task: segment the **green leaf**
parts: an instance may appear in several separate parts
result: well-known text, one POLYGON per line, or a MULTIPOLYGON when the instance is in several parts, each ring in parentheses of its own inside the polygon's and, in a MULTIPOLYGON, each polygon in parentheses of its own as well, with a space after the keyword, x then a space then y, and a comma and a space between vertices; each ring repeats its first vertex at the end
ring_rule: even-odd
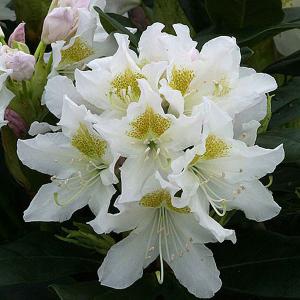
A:
POLYGON ((10 172, 17 182, 28 190, 31 190, 31 184, 24 172, 24 171, 17 155, 17 139, 13 132, 12 131, 8 126, 6 126, 1 129, 2 146, 3 144, 4 153, 6 164, 10 172))
POLYGON ((79 283, 68 285, 53 285, 51 286, 59 296, 61 300, 103 300, 101 299, 110 300, 120 299, 129 300, 137 299, 150 300, 162 299, 169 300, 177 299, 184 300, 188 300, 197 299, 193 295, 189 294, 185 288, 181 286, 174 276, 170 274, 166 274, 163 285, 159 285, 154 274, 144 274, 143 278, 139 280, 132 286, 123 290, 112 289, 104 286, 101 286, 99 282, 91 282, 79 283))
POLYGON ((265 148, 274 148, 282 143, 285 151, 285 162, 300 162, 300 130, 291 128, 284 128, 280 129, 276 129, 266 132, 257 136, 257 144, 265 148))
POLYGON ((298 51, 288 56, 276 61, 267 67, 264 71, 264 72, 272 74, 276 73, 281 74, 295 76, 300 76, 300 51, 298 51))
POLYGON ((173 24, 180 23, 185 24, 189 26, 191 31, 191 35, 194 36, 195 32, 189 20, 186 16, 183 10, 180 5, 178 0, 156 0, 155 2, 154 0, 153 16, 153 20, 156 22, 160 22, 164 24, 166 26, 165 31, 169 33, 174 33, 174 30, 172 26, 173 24))
POLYGON ((246 61, 251 57, 254 55, 254 51, 248 47, 242 47, 241 49, 241 53, 242 59, 241 57, 242 63, 246 61))
POLYGON ((218 0, 206 0, 205 2, 208 13, 213 22, 220 28, 223 29, 239 30, 243 29, 263 26, 267 26, 276 24, 282 20, 283 16, 282 5, 281 0, 250 0, 224 0, 221 2, 218 0))
POLYGON ((292 121, 298 120, 300 117, 300 78, 295 77, 286 84, 275 91, 275 95, 272 100, 272 118, 269 125, 269 128, 274 128, 279 127, 292 121))
POLYGON ((45 282, 50 281, 75 274, 91 272, 95 273, 101 262, 94 258, 89 251, 84 251, 79 247, 70 245, 60 241, 50 234, 43 232, 36 232, 12 243, 0 246, 0 286, 4 286, 18 284, 45 282))
POLYGON ((296 299, 300 299, 300 237, 291 237, 266 231, 251 230, 238 237, 238 241, 236 245, 229 243, 214 245, 213 250, 216 261, 221 273, 221 278, 223 282, 223 288, 232 291, 245 294, 249 294, 257 296, 296 299))
POLYGON ((291 29, 296 28, 300 28, 300 7, 290 8, 284 9, 284 16, 281 22, 271 25, 260 27, 256 27, 243 30, 239 32, 233 33, 237 38, 239 45, 243 46, 246 45, 252 45, 257 43, 269 37, 272 37, 281 32, 291 29))
POLYGON ((205 8, 205 1, 203 0, 181 0, 177 1, 179 2, 185 14, 196 32, 198 32, 203 29, 211 25, 211 21, 209 17, 205 8))
MULTIPOLYGON (((274 170, 276 171, 272 174, 273 178, 273 182, 270 188, 272 191, 289 192, 295 192, 295 188, 300 187, 300 168, 296 166, 291 166, 287 165, 289 166, 282 166, 281 168, 274 170)), ((299 207, 300 205, 300 199, 299 201, 299 207)))
POLYGON ((94 7, 94 9, 98 12, 102 25, 104 21, 104 25, 107 29, 108 27, 109 32, 119 32, 128 35, 130 40, 133 45, 133 46, 137 47, 138 45, 138 40, 136 36, 132 33, 124 26, 117 20, 112 17, 116 15, 110 15, 105 13, 98 7, 94 7))
MULTIPOLYGON (((239 45, 243 47, 244 46, 252 47, 254 45, 267 38, 272 37, 281 32, 291 29, 296 28, 300 28, 300 7, 296 7, 292 8, 287 8, 283 10, 284 16, 281 21, 276 22, 278 23, 271 24, 259 25, 259 22, 255 25, 250 26, 241 28, 232 28, 221 22, 221 24, 215 24, 215 27, 211 27, 207 29, 200 31, 197 35, 195 39, 200 43, 200 47, 205 42, 214 37, 221 35, 226 35, 235 36, 239 45)), ((253 21, 254 23, 257 17, 253 17, 253 21)), ((263 10, 260 14, 265 13, 263 10)), ((257 2, 257 1, 253 1, 253 4, 257 2)), ((219 8, 222 9, 223 5, 219 8)))

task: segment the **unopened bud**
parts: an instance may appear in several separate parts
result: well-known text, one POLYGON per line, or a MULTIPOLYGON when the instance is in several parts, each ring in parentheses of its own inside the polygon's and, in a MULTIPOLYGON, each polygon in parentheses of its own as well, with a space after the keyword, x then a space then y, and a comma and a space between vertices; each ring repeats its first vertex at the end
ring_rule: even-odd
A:
POLYGON ((4 118, 7 122, 8 120, 8 125, 13 131, 16 136, 16 137, 21 138, 25 136, 28 130, 28 126, 18 113, 9 108, 6 108, 4 118))
POLYGON ((3 46, 1 49, 0 55, 3 57, 6 69, 12 69, 12 73, 10 75, 11 79, 19 81, 32 79, 31 78, 35 69, 35 60, 34 56, 31 55, 15 49, 12 49, 7 46, 3 46))
POLYGON ((78 25, 78 20, 79 18, 77 9, 69 8, 71 7, 59 7, 53 9, 46 17, 44 21, 43 29, 42 34, 42 41, 46 44, 50 44, 57 41, 62 41, 60 40, 66 41, 70 39, 76 32, 78 25))
POLYGON ((8 42, 9 47, 12 47, 12 44, 14 41, 24 43, 25 45, 25 23, 23 22, 19 24, 14 31, 10 36, 8 42))

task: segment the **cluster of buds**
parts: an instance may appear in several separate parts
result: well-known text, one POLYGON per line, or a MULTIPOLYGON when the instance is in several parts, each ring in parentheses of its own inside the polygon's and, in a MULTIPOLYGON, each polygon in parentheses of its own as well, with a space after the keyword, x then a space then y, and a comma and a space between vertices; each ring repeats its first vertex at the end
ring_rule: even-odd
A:
POLYGON ((2 69, 9 73, 11 80, 22 81, 31 79, 35 69, 35 59, 33 55, 29 54, 29 50, 25 43, 25 24, 21 23, 15 30, 9 38, 8 45, 4 44, 4 35, 2 30, 0 31, 0 35, 2 35, 2 43, 5 45, 0 46, 0 62, 2 69))

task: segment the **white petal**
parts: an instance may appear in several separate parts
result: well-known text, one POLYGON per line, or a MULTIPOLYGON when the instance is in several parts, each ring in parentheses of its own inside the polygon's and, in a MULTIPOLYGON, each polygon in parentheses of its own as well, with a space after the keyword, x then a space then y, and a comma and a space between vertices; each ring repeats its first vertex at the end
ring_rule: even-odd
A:
POLYGON ((92 226, 95 231, 100 234, 105 233, 115 232, 117 233, 129 231, 134 229, 143 224, 145 219, 149 213, 149 209, 140 207, 139 204, 134 203, 134 204, 127 205, 129 204, 118 206, 121 212, 114 214, 107 213, 102 215, 98 215, 95 219, 88 223, 92 226))
POLYGON ((247 218, 258 221, 259 222, 263 221, 268 220, 278 215, 281 209, 280 207, 273 199, 272 193, 259 181, 255 180, 256 181, 246 182, 242 184, 246 189, 241 193, 239 197, 228 203, 230 209, 238 209, 243 210, 247 218))
POLYGON ((66 95, 70 98, 77 103, 83 103, 83 99, 77 91, 73 84, 72 80, 64 76, 56 76, 48 80, 43 97, 42 101, 55 116, 59 117, 61 116, 64 96, 66 95))
POLYGON ((85 100, 95 106, 102 109, 108 109, 110 106, 106 98, 106 95, 109 89, 110 85, 109 81, 110 79, 110 74, 106 70, 100 69, 89 71, 84 71, 76 70, 75 72, 76 86, 78 91, 85 100))
POLYGON ((215 173, 217 172, 225 174, 225 177, 228 181, 233 182, 249 181, 260 178, 269 173, 272 173, 276 167, 284 158, 284 153, 283 146, 281 145, 274 149, 265 149, 258 146, 247 147, 245 144, 237 140, 232 140, 231 142, 232 146, 230 156, 212 160, 207 160, 202 162, 203 168, 215 173))
POLYGON ((126 288, 143 276, 143 268, 147 267, 157 256, 157 253, 153 254, 150 259, 146 259, 148 242, 150 235, 152 226, 151 222, 154 216, 150 213, 150 218, 144 219, 145 225, 144 230, 135 230, 127 237, 120 242, 111 247, 98 272, 99 280, 101 284, 107 286, 118 289, 122 289, 126 288))
POLYGON ((28 130, 29 135, 34 136, 38 135, 39 134, 43 134, 51 132, 56 132, 60 130, 62 128, 59 126, 54 126, 49 124, 45 122, 41 122, 35 121, 31 124, 29 131, 28 130))
POLYGON ((209 204, 208 200, 204 194, 205 193, 199 192, 199 195, 194 196, 191 202, 191 208, 192 210, 198 217, 199 224, 203 227, 212 232, 212 233, 216 238, 219 242, 223 242, 225 240, 229 240, 233 242, 234 243, 236 242, 236 238, 234 230, 227 229, 222 227, 219 223, 209 216, 209 204))
POLYGON ((63 102, 62 112, 61 119, 58 124, 58 125, 62 127, 62 130, 65 135, 70 137, 71 136, 77 131, 81 123, 86 124, 86 120, 88 117, 88 112, 85 106, 81 105, 79 106, 72 101, 66 96, 65 95, 63 102))
POLYGON ((137 157, 135 158, 127 158, 122 167, 121 166, 121 171, 122 193, 119 202, 121 203, 138 201, 144 196, 143 191, 147 182, 151 176, 154 176, 156 169, 154 162, 149 159, 145 161, 145 157, 137 157))
MULTIPOLYGON (((221 281, 219 277, 220 272, 218 270, 215 263, 212 252, 207 248, 201 243, 194 243, 189 247, 189 251, 185 251, 182 256, 177 256, 172 262, 168 263, 172 270, 173 270, 176 277, 182 285, 186 287, 190 293, 200 298, 209 298, 213 296, 215 292, 219 290, 221 286, 221 281)), ((184 246, 185 238, 190 237, 180 234, 184 246)), ((197 240, 201 240, 201 231, 199 231, 197 240)), ((177 224, 176 218, 173 219, 177 227, 180 223, 177 224)))
POLYGON ((73 200, 72 202, 65 206, 59 205, 55 202, 55 193, 58 193, 58 199, 63 199, 62 201, 70 198, 72 195, 68 189, 62 189, 53 183, 51 183, 42 186, 24 213, 24 219, 26 222, 39 221, 51 221, 62 222, 69 219, 75 211, 85 206, 89 199, 89 194, 82 194, 73 200))
POLYGON ((89 206, 92 211, 96 216, 100 216, 108 212, 108 210, 110 203, 111 199, 115 192, 115 190, 113 186, 106 186, 99 182, 94 188, 92 194, 91 192, 91 197, 88 203, 89 206))
POLYGON ((18 156, 22 163, 33 169, 46 174, 59 176, 57 177, 61 178, 66 178, 76 170, 75 166, 71 163, 73 159, 78 157, 78 152, 74 148, 70 146, 69 139, 61 133, 50 133, 43 135, 39 135, 34 138, 25 140, 18 140, 17 146, 17 150, 18 156))

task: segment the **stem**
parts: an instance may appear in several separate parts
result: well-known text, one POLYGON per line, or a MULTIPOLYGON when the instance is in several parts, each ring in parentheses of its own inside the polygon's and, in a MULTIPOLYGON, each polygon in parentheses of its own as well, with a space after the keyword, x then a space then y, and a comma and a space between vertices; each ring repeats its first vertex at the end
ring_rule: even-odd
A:
POLYGON ((47 75, 50 73, 52 67, 53 61, 53 54, 52 52, 49 58, 49 61, 48 61, 46 69, 47 75))
POLYGON ((32 98, 30 96, 26 81, 22 81, 23 96, 24 96, 26 102, 28 102, 31 108, 34 113, 35 117, 37 114, 34 104, 32 102, 32 98))
POLYGON ((34 56, 36 60, 37 62, 42 55, 43 55, 46 49, 47 45, 43 42, 41 41, 38 46, 35 52, 34 56))

